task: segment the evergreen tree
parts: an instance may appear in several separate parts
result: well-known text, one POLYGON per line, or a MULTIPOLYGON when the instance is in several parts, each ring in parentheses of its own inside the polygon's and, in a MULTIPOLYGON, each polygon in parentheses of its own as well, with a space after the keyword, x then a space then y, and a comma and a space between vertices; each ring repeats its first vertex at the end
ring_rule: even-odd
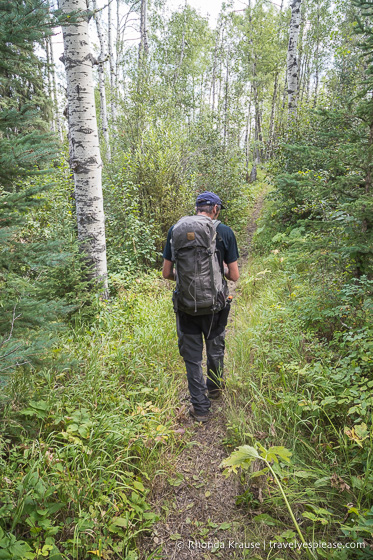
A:
POLYGON ((45 0, 16 0, 0 3, 0 246, 0 371, 11 372, 15 366, 32 362, 40 358, 51 341, 49 331, 56 328, 58 315, 68 307, 61 293, 57 294, 52 285, 50 271, 56 267, 60 267, 60 277, 65 269, 63 244, 59 241, 31 234, 26 225, 27 218, 35 208, 44 204, 43 193, 46 187, 41 177, 57 150, 55 139, 48 131, 49 101, 45 93, 43 83, 44 64, 35 53, 36 44, 40 48, 47 36, 51 34, 49 6, 45 0))
POLYGON ((297 140, 284 148, 283 172, 277 178, 278 213, 287 232, 295 230, 294 239, 302 237, 302 251, 309 251, 309 260, 324 262, 327 269, 338 268, 343 271, 345 279, 372 274, 373 261, 372 180, 373 106, 371 92, 373 88, 371 47, 373 40, 373 31, 366 22, 370 22, 373 14, 371 6, 360 0, 356 0, 355 4, 364 17, 364 24, 360 23, 357 31, 363 34, 359 43, 352 31, 356 25, 356 14, 348 13, 351 34, 345 38, 345 49, 339 46, 336 72, 332 82, 336 93, 330 93, 326 106, 308 112, 308 123, 304 130, 297 130, 297 140), (346 55, 350 60, 349 64, 342 60, 346 55))

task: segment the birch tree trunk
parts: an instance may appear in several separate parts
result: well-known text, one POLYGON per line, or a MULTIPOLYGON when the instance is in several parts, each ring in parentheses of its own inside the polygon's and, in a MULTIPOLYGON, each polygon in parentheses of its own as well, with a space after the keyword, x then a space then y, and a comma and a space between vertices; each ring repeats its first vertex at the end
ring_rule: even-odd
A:
POLYGON ((225 150, 227 147, 227 142, 229 131, 229 119, 228 112, 229 90, 229 54, 229 48, 227 52, 226 67, 225 92, 224 103, 224 126, 223 130, 224 148, 225 150))
POLYGON ((271 111, 269 127, 268 140, 266 154, 267 160, 271 157, 273 149, 274 139, 275 112, 277 97, 279 72, 277 71, 275 75, 274 87, 273 91, 271 107, 271 111))
POLYGON ((102 30, 101 21, 101 15, 99 11, 97 11, 96 0, 93 0, 93 6, 95 22, 100 45, 100 51, 98 63, 99 90, 100 96, 100 112, 102 132, 104 138, 106 154, 107 158, 110 162, 111 158, 110 141, 109 134, 107 112, 106 96, 105 81, 105 63, 107 55, 104 35, 102 30))
POLYGON ((140 35, 139 56, 139 60, 140 64, 143 59, 147 57, 149 48, 148 49, 147 26, 147 0, 141 0, 140 26, 140 35))
POLYGON ((109 57, 110 79, 110 107, 111 113, 112 125, 114 125, 116 119, 115 102, 115 78, 114 61, 112 39, 112 24, 111 5, 111 1, 109 1, 108 6, 108 45, 109 57))
POLYGON ((211 87, 212 93, 212 111, 214 114, 215 108, 216 85, 216 80, 217 58, 220 38, 220 32, 222 24, 219 16, 219 22, 217 26, 216 32, 216 37, 213 58, 212 81, 211 87))
POLYGON ((176 66, 173 79, 174 84, 175 88, 178 80, 183 61, 185 52, 185 40, 186 26, 186 22, 187 12, 186 14, 187 6, 187 1, 185 1, 184 13, 182 34, 181 47, 179 61, 178 65, 176 66))
POLYGON ((120 0, 117 0, 116 5, 116 32, 115 49, 116 53, 115 58, 115 90, 119 96, 119 76, 120 56, 122 48, 121 42, 120 17, 120 0))
POLYGON ((64 52, 64 61, 66 73, 68 105, 68 117, 71 146, 71 168, 74 174, 76 208, 77 212, 78 237, 85 252, 89 263, 92 267, 92 277, 103 282, 105 295, 107 291, 107 274, 105 228, 101 176, 102 163, 100 153, 95 105, 92 60, 89 44, 88 24, 85 0, 60 0, 60 8, 64 14, 78 11, 82 13, 77 24, 63 26, 64 52))
POLYGON ((251 95, 249 98, 249 102, 248 111, 245 130, 245 137, 244 142, 245 150, 245 154, 246 166, 245 164, 246 172, 246 181, 249 182, 249 171, 250 151, 251 129, 251 95))
POLYGON ((287 57, 287 77, 288 91, 287 89, 288 97, 288 128, 291 123, 295 121, 297 114, 298 77, 299 68, 298 70, 297 45, 301 19, 301 0, 291 0, 291 18, 289 32, 289 39, 287 57))

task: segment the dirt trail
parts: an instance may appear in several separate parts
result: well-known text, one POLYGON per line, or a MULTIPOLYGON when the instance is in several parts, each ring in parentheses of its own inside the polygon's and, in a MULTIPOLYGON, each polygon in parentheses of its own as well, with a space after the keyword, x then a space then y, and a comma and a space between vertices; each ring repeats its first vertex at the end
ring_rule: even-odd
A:
MULTIPOLYGON (((211 560, 215 558, 247 558, 247 552, 229 546, 229 542, 240 543, 245 541, 245 526, 249 523, 244 509, 236 506, 236 497, 242 490, 236 477, 225 478, 219 466, 221 462, 228 455, 223 443, 226 433, 226 420, 224 412, 224 397, 218 401, 212 401, 212 417, 207 425, 195 423, 188 415, 189 394, 185 393, 181 398, 182 404, 178 413, 179 425, 189 433, 188 443, 173 461, 172 466, 173 474, 154 486, 151 498, 152 509, 159 514, 162 520, 155 525, 151 536, 144 538, 141 545, 142 553, 142 560, 177 560, 196 559, 211 560), (224 542, 224 548, 218 546, 224 542)), ((256 229, 256 222, 261 212, 265 194, 264 190, 253 206, 247 230, 247 248, 240 260, 241 266, 247 260, 249 247, 256 229)), ((230 294, 234 293, 236 284, 230 283, 230 294)))

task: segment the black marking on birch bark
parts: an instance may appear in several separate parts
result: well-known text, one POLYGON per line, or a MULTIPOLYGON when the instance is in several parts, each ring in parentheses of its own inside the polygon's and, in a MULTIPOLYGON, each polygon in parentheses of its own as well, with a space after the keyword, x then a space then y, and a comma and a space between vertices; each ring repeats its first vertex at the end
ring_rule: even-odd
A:
MULTIPOLYGON (((80 225, 95 224, 95 223, 99 224, 99 220, 97 218, 94 214, 83 214, 78 220, 80 225)), ((95 240, 97 242, 98 237, 92 234, 90 234, 90 238, 95 240)), ((97 233, 101 234, 103 230, 101 227, 97 233)))
POLYGON ((93 133, 93 130, 90 128, 81 127, 79 128, 74 129, 76 132, 85 134, 89 134, 93 133))

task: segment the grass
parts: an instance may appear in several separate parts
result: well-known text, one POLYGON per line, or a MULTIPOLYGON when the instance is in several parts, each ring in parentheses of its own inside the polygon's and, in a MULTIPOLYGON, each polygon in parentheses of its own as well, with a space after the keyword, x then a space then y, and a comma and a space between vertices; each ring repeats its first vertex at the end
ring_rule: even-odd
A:
MULTIPOLYGON (((229 451, 244 444, 257 447, 285 446, 292 454, 290 466, 280 459, 275 471, 306 541, 338 542, 357 547, 365 540, 367 549, 315 550, 317 558, 368 558, 371 532, 367 524, 370 517, 370 498, 361 491, 362 485, 370 497, 373 488, 370 475, 371 441, 369 437, 371 414, 361 401, 343 391, 348 384, 345 377, 352 366, 364 378, 364 360, 369 360, 369 334, 362 338, 366 352, 351 351, 354 340, 351 331, 340 335, 344 341, 348 335, 353 342, 342 345, 334 338, 326 339, 318 330, 320 320, 313 286, 305 263, 299 275, 287 249, 268 249, 268 245, 250 259, 246 270, 241 273, 240 292, 236 305, 234 332, 229 342, 229 400, 227 409, 228 427, 226 442, 229 451), (351 413, 351 405, 356 403, 356 414, 351 413), (312 309, 317 319, 312 325, 312 309), (301 311, 307 306, 307 315, 301 311)), ((250 511, 253 521, 248 526, 249 538, 254 539, 259 531, 265 541, 296 542, 295 527, 274 476, 270 474, 252 478, 253 474, 263 468, 262 460, 252 466, 252 472, 245 477, 246 491, 238 500, 250 511)), ((282 558, 282 552, 272 552, 268 556, 263 552, 257 558, 282 558)), ((356 390, 366 391, 359 377, 355 377, 356 390)), ((299 558, 298 553, 287 550, 286 557, 299 558)), ((325 314, 323 328, 332 320, 325 314)), ((260 248, 260 229, 255 241, 260 248)))
POLYGON ((165 445, 179 446, 178 435, 173 432, 173 413, 178 397, 180 374, 183 370, 178 353, 169 291, 164 282, 152 277, 144 277, 129 290, 122 291, 111 305, 98 304, 96 319, 88 329, 84 321, 65 336, 59 348, 55 348, 56 369, 36 371, 19 371, 8 386, 2 417, 0 440, 2 477, 0 514, 1 518, 0 551, 10 558, 40 558, 47 555, 55 560, 62 558, 110 558, 137 558, 135 541, 140 532, 150 527, 155 519, 146 500, 149 489, 149 481, 157 471, 159 456, 165 445), (64 356, 69 356, 66 368, 60 368, 64 356))

